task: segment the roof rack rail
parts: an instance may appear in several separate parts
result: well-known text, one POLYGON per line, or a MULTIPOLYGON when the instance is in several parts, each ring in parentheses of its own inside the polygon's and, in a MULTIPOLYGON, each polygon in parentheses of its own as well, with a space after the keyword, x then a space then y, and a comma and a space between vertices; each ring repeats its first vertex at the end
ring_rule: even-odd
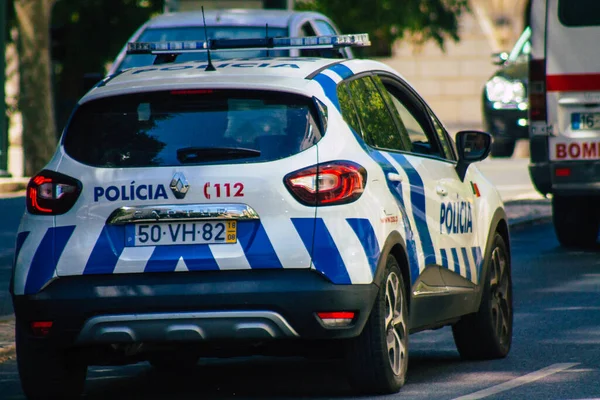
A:
POLYGON ((185 52, 230 51, 250 49, 260 50, 279 49, 328 49, 348 47, 366 47, 371 45, 368 34, 363 33, 359 34, 351 34, 328 36, 292 37, 275 37, 244 39, 211 39, 204 41, 176 41, 154 42, 129 42, 127 45, 127 54, 179 54, 185 52))

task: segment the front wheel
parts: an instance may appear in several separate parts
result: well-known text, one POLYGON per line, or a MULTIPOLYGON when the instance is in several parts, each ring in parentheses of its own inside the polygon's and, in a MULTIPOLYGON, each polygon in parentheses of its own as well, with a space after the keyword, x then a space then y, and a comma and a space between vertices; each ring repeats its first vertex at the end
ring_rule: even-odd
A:
POLYGON ((510 257, 506 244, 502 236, 496 232, 492 249, 486 261, 487 269, 484 279, 482 297, 478 313, 463 316, 452 328, 455 343, 461 356, 466 359, 491 359, 504 358, 509 353, 512 341, 513 319, 512 288, 510 257))
POLYGON ((384 284, 380 289, 370 316, 360 336, 351 341, 347 349, 348 372, 351 385, 361 393, 372 394, 386 394, 398 392, 405 382, 408 363, 408 314, 406 290, 401 272, 395 258, 390 255, 387 260, 384 284))
POLYGON ((57 348, 48 343, 44 338, 36 338, 29 336, 17 321, 16 334, 16 343, 17 363, 22 389, 28 399, 76 399, 80 397, 83 391, 87 373, 87 365, 86 365, 64 349, 57 348))

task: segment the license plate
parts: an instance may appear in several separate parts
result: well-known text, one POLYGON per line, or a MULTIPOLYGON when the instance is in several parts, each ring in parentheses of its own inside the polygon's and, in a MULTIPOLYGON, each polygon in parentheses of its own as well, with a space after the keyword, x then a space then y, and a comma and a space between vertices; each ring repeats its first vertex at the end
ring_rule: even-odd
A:
POLYGON ((126 245, 131 247, 136 246, 151 246, 205 244, 236 243, 237 239, 237 221, 209 221, 205 222, 158 223, 152 224, 137 224, 127 225, 126 230, 126 245))
POLYGON ((595 113, 575 113, 571 114, 571 125, 573 130, 589 130, 600 129, 600 111, 595 113))

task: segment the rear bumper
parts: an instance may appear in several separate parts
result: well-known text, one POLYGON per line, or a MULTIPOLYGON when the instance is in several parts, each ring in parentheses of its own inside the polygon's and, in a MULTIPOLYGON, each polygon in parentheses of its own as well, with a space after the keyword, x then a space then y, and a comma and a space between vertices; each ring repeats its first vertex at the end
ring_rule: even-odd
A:
POLYGON ((530 164, 529 168, 531 177, 537 189, 543 194, 551 193, 560 195, 595 196, 600 195, 600 160, 596 161, 579 161, 557 162, 538 162, 530 164), (556 169, 561 169, 570 171, 567 176, 557 176, 556 169))
POLYGON ((225 271, 81 276, 57 278, 36 295, 12 296, 17 322, 26 329, 32 321, 54 321, 46 340, 66 347, 82 344, 230 340, 262 340, 272 338, 337 339, 353 337, 360 334, 368 318, 378 291, 376 284, 358 285, 334 285, 313 270, 225 271), (342 328, 326 328, 315 315, 320 311, 355 311, 357 315, 351 326, 342 328))

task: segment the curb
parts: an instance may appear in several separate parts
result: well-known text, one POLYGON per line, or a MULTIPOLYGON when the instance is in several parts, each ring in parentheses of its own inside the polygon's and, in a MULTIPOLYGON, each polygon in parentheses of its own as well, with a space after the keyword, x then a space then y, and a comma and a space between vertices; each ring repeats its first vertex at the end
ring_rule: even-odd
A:
POLYGON ((26 189, 30 178, 10 178, 8 179, 0 179, 0 193, 10 193, 22 191, 26 189))
POLYGON ((0 364, 13 359, 16 357, 16 352, 14 340, 14 329, 15 319, 14 315, 10 315, 0 319, 0 364))

